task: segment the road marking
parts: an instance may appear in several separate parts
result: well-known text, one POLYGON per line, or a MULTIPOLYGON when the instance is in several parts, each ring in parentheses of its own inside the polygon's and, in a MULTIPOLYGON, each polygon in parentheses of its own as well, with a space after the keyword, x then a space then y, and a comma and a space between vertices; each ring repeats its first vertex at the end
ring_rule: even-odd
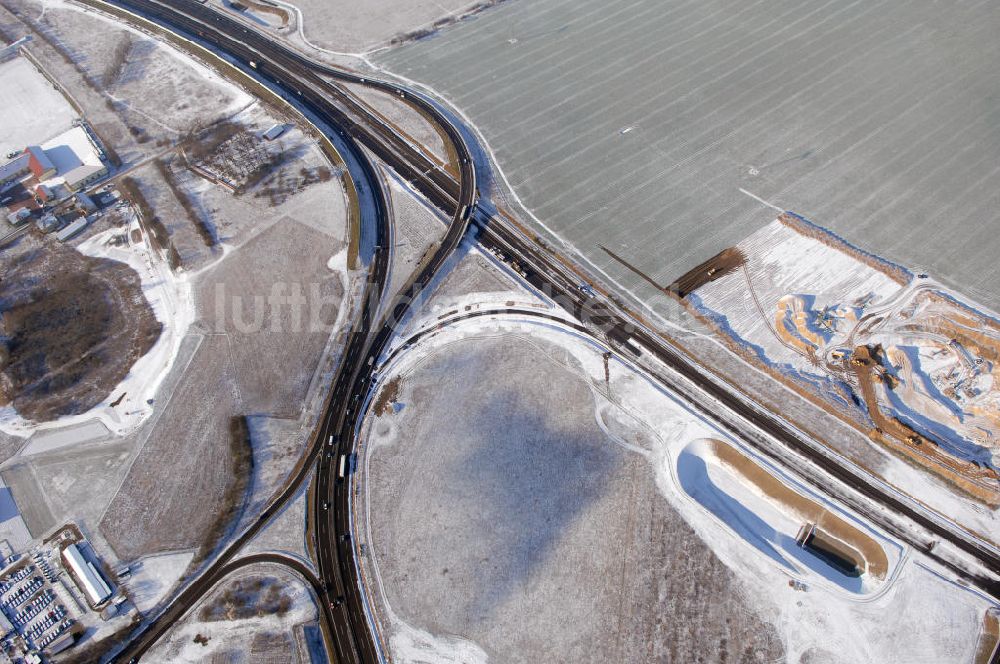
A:
POLYGON ((752 198, 760 203, 777 211, 782 213, 786 211, 786 210, 765 200, 758 196, 742 188, 738 188, 740 192, 752 198))

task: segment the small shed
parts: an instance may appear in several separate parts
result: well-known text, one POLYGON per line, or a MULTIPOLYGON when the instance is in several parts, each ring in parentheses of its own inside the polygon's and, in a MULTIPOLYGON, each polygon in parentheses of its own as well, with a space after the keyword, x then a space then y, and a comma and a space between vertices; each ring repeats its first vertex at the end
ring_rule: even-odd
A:
POLYGON ((284 124, 276 124, 271 127, 263 134, 263 138, 269 141, 273 141, 282 135, 288 130, 288 126, 284 124))
POLYGON ((98 208, 92 198, 87 194, 83 192, 78 192, 75 196, 76 201, 88 214, 96 211, 98 208))
POLYGON ((60 223, 59 219, 52 213, 47 213, 37 220, 36 225, 39 230, 44 233, 49 233, 55 231, 58 227, 60 223))
POLYGON ((83 230, 88 225, 88 220, 84 217, 80 217, 61 230, 56 234, 56 238, 60 241, 63 242, 73 237, 83 230))
POLYGON ((18 226, 26 222, 31 217, 31 210, 27 208, 21 208, 7 215, 7 220, 11 225, 18 226))

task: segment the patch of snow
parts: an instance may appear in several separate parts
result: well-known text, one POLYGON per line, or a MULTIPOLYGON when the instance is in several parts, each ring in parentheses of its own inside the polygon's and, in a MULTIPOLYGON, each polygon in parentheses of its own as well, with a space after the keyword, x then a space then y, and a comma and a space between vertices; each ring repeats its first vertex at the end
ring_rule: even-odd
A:
POLYGON ((392 635, 390 637, 390 645, 394 660, 403 664, 486 664, 488 658, 485 652, 473 642, 457 636, 436 636, 411 626, 395 617, 392 635))
POLYGON ((345 274, 348 272, 347 265, 347 247, 345 246, 328 260, 327 264, 327 268, 333 272, 340 274, 345 274))
POLYGON ((145 614, 153 610, 180 579, 194 557, 194 551, 179 551, 140 558, 137 565, 133 563, 133 570, 130 577, 122 584, 127 588, 130 598, 140 612, 145 614))
POLYGON ((39 430, 31 436, 28 443, 21 451, 21 455, 32 455, 51 451, 76 444, 99 440, 110 435, 110 432, 101 420, 96 418, 75 426, 68 426, 46 430, 39 430))

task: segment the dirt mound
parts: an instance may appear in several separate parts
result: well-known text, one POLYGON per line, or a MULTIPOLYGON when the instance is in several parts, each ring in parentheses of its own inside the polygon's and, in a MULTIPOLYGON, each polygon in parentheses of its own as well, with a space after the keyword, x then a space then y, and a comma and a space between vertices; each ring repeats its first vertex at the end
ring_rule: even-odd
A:
POLYGON ((737 269, 744 263, 746 259, 742 251, 737 248, 727 248, 715 256, 692 269, 670 285, 667 290, 674 293, 683 298, 705 284, 718 279, 729 274, 737 269))
POLYGON ((126 375, 133 363, 153 346, 162 329, 141 291, 140 277, 129 267, 116 261, 87 257, 64 245, 29 236, 10 252, 0 269, 0 310, 3 322, 0 332, 0 403, 13 405, 23 417, 40 422, 86 411, 101 402, 126 375))

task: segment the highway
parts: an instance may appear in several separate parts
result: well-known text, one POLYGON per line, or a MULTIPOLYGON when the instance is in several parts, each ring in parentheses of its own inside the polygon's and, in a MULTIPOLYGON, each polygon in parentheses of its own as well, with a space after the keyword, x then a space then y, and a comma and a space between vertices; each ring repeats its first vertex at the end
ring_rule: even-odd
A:
MULTIPOLYGON (((139 658, 224 575, 239 551, 296 493, 316 463, 310 515, 314 528, 318 575, 323 585, 320 606, 333 641, 336 662, 375 662, 380 660, 365 615, 364 599, 355 571, 353 539, 339 536, 350 532, 349 483, 337 481, 340 455, 354 455, 354 428, 361 415, 359 397, 370 389, 372 368, 393 335, 396 322, 404 318, 426 286, 458 246, 465 235, 477 195, 474 164, 457 130, 449 126, 449 136, 456 142, 460 176, 459 183, 431 163, 376 116, 337 87, 322 79, 298 56, 231 19, 196 2, 159 3, 152 0, 116 0, 110 3, 93 0, 90 5, 104 9, 110 4, 151 20, 177 34, 229 55, 242 64, 247 72, 256 74, 274 85, 338 136, 363 171, 363 182, 356 182, 360 193, 369 191, 376 211, 378 248, 371 266, 360 313, 354 321, 317 435, 292 480, 246 532, 236 539, 156 620, 145 627, 115 659, 121 662, 139 658), (383 298, 389 261, 387 208, 379 180, 361 145, 389 164, 433 201, 442 201, 454 215, 450 227, 434 253, 418 266, 379 322, 373 320, 383 298)), ((428 111, 443 122, 444 118, 428 105, 428 111)), ((359 77, 343 76, 363 83, 359 77)))
MULTIPOLYGON (((666 372, 656 376, 669 387, 699 405, 716 422, 746 440, 745 430, 734 429, 733 420, 740 420, 744 427, 763 431, 857 491, 856 504, 850 504, 893 535, 923 550, 927 543, 870 508, 869 501, 901 515, 972 556, 993 572, 1000 571, 1000 557, 992 548, 956 530, 822 454, 793 427, 708 376, 667 339, 644 328, 620 302, 580 288, 581 277, 576 268, 503 215, 484 212, 492 203, 479 200, 476 167, 464 135, 432 102, 402 87, 321 65, 251 29, 240 21, 191 0, 84 0, 87 4, 107 10, 112 6, 141 15, 181 36, 206 46, 273 85, 336 134, 366 172, 358 193, 365 189, 377 211, 378 247, 370 269, 363 307, 352 327, 319 429, 294 478, 248 531, 235 540, 201 576, 181 593, 162 616, 138 633, 118 660, 137 658, 216 583, 241 549, 297 491, 315 465, 316 472, 309 511, 314 528, 319 578, 325 587, 323 613, 333 635, 337 662, 376 662, 382 660, 365 614, 365 601, 355 566, 358 545, 351 536, 350 481, 338 481, 340 455, 354 455, 356 443, 354 433, 364 414, 365 396, 372 387, 372 373, 393 335, 396 321, 402 320, 474 224, 479 242, 517 263, 529 283, 544 290, 582 322, 587 331, 624 355, 641 356, 638 345, 683 379, 666 372), (420 264, 379 321, 374 319, 383 299, 388 262, 386 206, 378 179, 361 146, 365 147, 409 181, 433 203, 454 217, 438 249, 420 264), (441 169, 338 85, 337 80, 356 82, 398 95, 424 110, 448 136, 458 155, 459 178, 441 169), (727 410, 729 417, 720 419, 717 409, 727 410)), ((993 596, 1000 596, 1000 587, 994 579, 973 575, 951 560, 937 560, 993 596)))
MULTIPOLYGON (((1000 556, 994 548, 927 509, 922 509, 860 474, 857 469, 840 463, 820 451, 788 422, 738 394, 729 386, 709 376, 682 351, 662 336, 648 330, 620 308, 616 302, 596 298, 578 288, 578 275, 557 257, 539 247, 528 238, 508 224, 492 223, 479 236, 480 243, 508 255, 515 255, 529 282, 547 292, 557 294, 555 301, 579 320, 584 321, 591 334, 605 338, 610 347, 637 358, 640 347, 683 380, 664 372, 651 371, 652 375, 682 397, 707 418, 784 466, 789 466, 790 455, 776 455, 753 431, 763 432, 855 491, 856 495, 837 496, 852 509, 864 515, 891 535, 912 546, 991 596, 1000 599, 1000 581, 969 570, 929 549, 928 542, 886 516, 882 508, 902 516, 969 555, 995 575, 1000 573, 1000 556), (734 428, 732 417, 720 417, 720 413, 731 414, 748 426, 734 428)), ((825 495, 831 488, 823 476, 798 467, 799 475, 825 495)))

